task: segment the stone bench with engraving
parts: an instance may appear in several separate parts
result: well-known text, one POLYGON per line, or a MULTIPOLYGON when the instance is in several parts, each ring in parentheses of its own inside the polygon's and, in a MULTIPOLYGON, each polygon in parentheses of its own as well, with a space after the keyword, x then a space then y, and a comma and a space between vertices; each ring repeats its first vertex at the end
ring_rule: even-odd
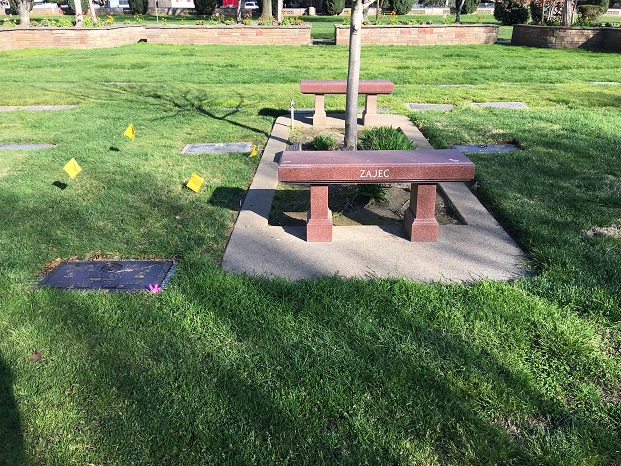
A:
POLYGON ((410 205, 405 214, 404 227, 411 241, 437 241, 439 227, 435 215, 436 185, 440 182, 462 182, 472 180, 475 172, 475 164, 458 151, 451 149, 441 150, 392 150, 366 151, 285 151, 281 153, 278 171, 278 181, 286 183, 297 183, 310 184, 310 209, 307 215, 306 240, 310 242, 332 242, 332 214, 328 205, 328 185, 333 184, 376 184, 411 183, 410 205))
MULTIPOLYGON (((313 120, 313 126, 326 126, 327 122, 327 117, 324 106, 325 102, 325 94, 347 94, 347 80, 300 80, 300 90, 302 94, 315 94, 315 104, 313 120)), ((374 126, 379 124, 379 117, 377 113, 377 94, 391 94, 394 90, 394 84, 389 80, 360 80, 359 85, 358 94, 366 94, 365 107, 363 114, 363 122, 364 126, 374 126)))

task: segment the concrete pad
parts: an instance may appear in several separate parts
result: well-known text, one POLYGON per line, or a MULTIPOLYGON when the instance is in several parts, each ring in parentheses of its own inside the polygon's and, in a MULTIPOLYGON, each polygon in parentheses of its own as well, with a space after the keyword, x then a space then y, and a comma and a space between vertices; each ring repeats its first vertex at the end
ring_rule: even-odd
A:
POLYGON ((241 142, 239 143, 195 143, 187 144, 181 151, 182 154, 216 154, 239 153, 244 153, 252 151, 252 142, 241 142))
POLYGON ((47 149, 57 147, 53 144, 0 144, 0 150, 30 150, 47 149))
POLYGON ((33 105, 21 107, 21 110, 28 111, 56 111, 67 110, 72 109, 78 107, 77 105, 33 105))
POLYGON ((454 109, 454 105, 450 104, 431 104, 409 103, 407 105, 410 110, 421 111, 431 110, 435 110, 448 111, 454 109))
MULTIPOLYGON (((480 279, 509 280, 523 275, 527 272, 520 267, 524 254, 463 183, 442 183, 438 188, 444 191, 465 225, 440 225, 438 243, 410 243, 402 226, 367 226, 333 227, 333 243, 309 243, 305 241, 305 227, 268 226, 268 218, 277 184, 278 153, 286 148, 291 120, 284 116, 277 119, 254 178, 241 209, 223 258, 223 268, 231 272, 299 280, 329 275, 345 277, 403 277, 419 281, 454 281, 467 282, 480 279)), ((408 118, 398 115, 383 115, 382 124, 400 128, 421 149, 433 148, 408 118)), ((328 123, 337 126, 344 126, 344 115, 328 115, 328 123)), ((297 115, 295 126, 312 125, 312 119, 307 115, 297 115)))
POLYGON ((617 85, 621 84, 621 83, 617 82, 591 82, 588 84, 597 85, 617 85))
POLYGON ((472 106, 482 108, 506 108, 517 109, 528 108, 528 106, 522 102, 486 102, 484 103, 472 103, 472 106))
POLYGON ((0 112, 13 111, 18 109, 22 107, 16 106, 0 106, 0 112))

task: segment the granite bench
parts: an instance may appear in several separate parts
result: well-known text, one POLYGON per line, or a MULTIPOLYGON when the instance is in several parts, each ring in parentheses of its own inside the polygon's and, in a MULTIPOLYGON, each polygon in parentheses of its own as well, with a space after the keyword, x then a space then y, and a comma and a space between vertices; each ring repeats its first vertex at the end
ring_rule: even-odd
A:
MULTIPOLYGON (((325 94, 346 94, 347 90, 347 80, 300 80, 300 90, 302 94, 315 94, 315 104, 313 120, 313 126, 326 126, 327 122, 327 118, 324 106, 325 102, 325 94)), ((365 108, 363 112, 363 126, 375 126, 379 125, 379 117, 377 113, 377 94, 391 94, 394 90, 394 84, 389 80, 360 80, 358 93, 366 95, 365 108)))
POLYGON ((310 209, 307 215, 306 238, 308 242, 332 242, 332 214, 328 206, 328 184, 376 184, 411 183, 410 205, 405 214, 404 227, 411 241, 437 241, 439 228, 435 215, 436 185, 440 182, 462 182, 471 180, 474 176, 476 166, 458 150, 445 149, 441 150, 324 151, 285 151, 281 153, 277 176, 280 182, 310 184, 310 209))

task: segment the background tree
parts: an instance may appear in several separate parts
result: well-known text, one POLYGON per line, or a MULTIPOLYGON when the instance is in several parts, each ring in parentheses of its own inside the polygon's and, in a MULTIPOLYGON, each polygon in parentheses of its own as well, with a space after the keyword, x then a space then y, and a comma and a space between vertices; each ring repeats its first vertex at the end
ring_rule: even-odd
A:
MULTIPOLYGON (((196 11, 198 15, 210 15, 214 12, 217 5, 217 0, 193 0, 196 11)), ((239 1, 237 9, 239 10, 241 6, 242 1, 239 1)), ((241 21, 241 16, 238 20, 241 21)), ((238 14, 241 15, 241 13, 238 14)))
POLYGON ((136 14, 146 14, 148 10, 148 0, 128 0, 129 7, 135 15, 136 14))
POLYGON ((390 7, 392 11, 395 11, 397 15, 404 15, 408 14, 411 10, 415 0, 390 0, 390 7))
POLYGON ((458 0, 456 6, 456 23, 461 22, 461 14, 471 14, 475 12, 479 4, 479 0, 458 0))
POLYGON ((32 9, 34 4, 34 0, 9 0, 9 3, 11 14, 19 15, 19 27, 25 28, 30 25, 30 21, 29 14, 32 9))
MULTIPOLYGON (((341 14, 344 9, 345 5, 345 0, 324 0, 323 5, 323 13, 326 15, 337 15, 341 14)), ((352 11, 353 14, 353 8, 352 11)))
POLYGON ((504 25, 525 24, 529 18, 529 9, 527 5, 518 1, 510 0, 503 0, 495 2, 494 13, 494 17, 504 25))

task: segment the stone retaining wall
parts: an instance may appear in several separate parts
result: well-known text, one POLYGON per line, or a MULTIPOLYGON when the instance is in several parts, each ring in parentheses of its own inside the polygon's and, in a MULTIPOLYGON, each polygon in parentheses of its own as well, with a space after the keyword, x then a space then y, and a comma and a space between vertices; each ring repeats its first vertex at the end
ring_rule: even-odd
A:
POLYGON ((518 45, 543 48, 559 49, 582 48, 596 50, 603 50, 615 52, 621 52, 621 28, 616 27, 578 28, 574 27, 550 26, 520 25, 514 25, 513 30, 511 44, 518 45))
POLYGON ((312 43, 310 34, 311 28, 307 23, 299 26, 281 26, 277 27, 255 26, 168 26, 146 25, 126 25, 92 28, 33 27, 24 29, 14 28, 0 28, 0 50, 7 50, 37 47, 42 48, 56 47, 77 48, 101 48, 114 47, 144 41, 154 43, 179 44, 197 44, 201 45, 214 44, 237 45, 308 45, 312 43))
MULTIPOLYGON (((491 25, 363 25, 362 32, 362 45, 457 45, 492 44, 497 41, 498 33, 498 26, 491 25)), ((349 45, 349 25, 335 25, 335 36, 337 45, 349 45)))

